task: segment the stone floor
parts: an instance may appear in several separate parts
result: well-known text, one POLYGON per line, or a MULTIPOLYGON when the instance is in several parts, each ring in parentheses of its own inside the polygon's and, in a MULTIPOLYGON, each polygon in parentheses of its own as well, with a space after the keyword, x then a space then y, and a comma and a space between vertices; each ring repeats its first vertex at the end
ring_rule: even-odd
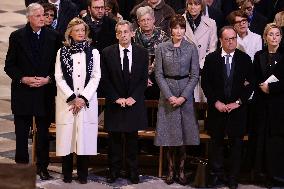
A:
MULTIPOLYGON (((10 109, 10 80, 4 72, 3 67, 8 46, 9 36, 11 32, 23 26, 26 22, 25 13, 24 0, 1 0, 0 3, 0 70, 0 163, 14 163, 15 143, 15 138, 13 120, 13 116, 10 109)), ((54 179, 50 181, 41 181, 38 177, 36 182, 37 188, 44 189, 78 189, 76 188, 87 189, 91 188, 102 189, 118 188, 127 189, 153 189, 176 188, 182 189, 183 188, 192 188, 189 186, 183 186, 175 184, 168 186, 160 179, 156 177, 144 175, 140 177, 142 182, 136 185, 132 185, 125 179, 120 179, 114 184, 110 185, 105 182, 105 178, 98 176, 91 171, 88 180, 88 184, 84 185, 80 185, 74 181, 70 184, 66 184, 61 181, 60 164, 50 164, 49 169, 54 177, 54 179)), ((260 187, 249 185, 240 185, 239 189, 259 189, 260 187)))

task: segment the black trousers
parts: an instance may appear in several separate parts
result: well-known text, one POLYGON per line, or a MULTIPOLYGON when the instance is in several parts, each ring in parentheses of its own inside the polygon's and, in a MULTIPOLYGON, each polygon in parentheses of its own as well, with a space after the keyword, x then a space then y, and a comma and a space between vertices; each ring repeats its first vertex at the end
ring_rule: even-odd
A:
MULTIPOLYGON (((88 175, 88 171, 89 157, 88 155, 77 155, 77 170, 78 178, 85 179, 86 179, 88 175)), ((73 153, 70 154, 62 157, 62 172, 65 178, 72 178, 73 166, 73 153)))
POLYGON ((120 171, 122 167, 123 163, 123 147, 124 143, 123 138, 124 136, 125 142, 125 159, 129 170, 131 174, 132 173, 136 174, 138 169, 137 155, 138 151, 138 132, 136 131, 134 132, 109 132, 109 151, 108 156, 110 171, 113 173, 118 174, 120 171))
MULTIPOLYGON (((218 177, 223 178, 225 174, 224 171, 224 138, 222 137, 211 137, 209 149, 209 163, 211 172, 218 177)), ((229 137, 228 141, 230 146, 229 155, 229 168, 228 166, 229 173, 228 171, 229 181, 230 179, 234 180, 237 179, 240 170, 241 162, 242 147, 243 141, 241 137, 229 137)))
MULTIPOLYGON (((29 163, 28 144, 28 139, 30 128, 32 127, 33 117, 34 116, 28 115, 14 115, 15 132, 16 136, 16 150, 15 159, 16 163, 29 163)), ((50 119, 46 116, 35 116, 35 121, 37 129, 36 146, 36 153, 37 161, 36 163, 38 168, 43 169, 47 168, 47 167, 49 163, 49 138, 48 129, 50 125, 50 119)))

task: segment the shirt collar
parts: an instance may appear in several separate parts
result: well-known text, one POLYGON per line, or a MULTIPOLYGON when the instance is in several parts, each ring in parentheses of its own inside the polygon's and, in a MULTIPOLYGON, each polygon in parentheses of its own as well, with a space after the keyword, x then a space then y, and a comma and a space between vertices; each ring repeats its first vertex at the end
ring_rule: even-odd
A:
MULTIPOLYGON (((120 52, 123 52, 124 49, 126 49, 119 44, 119 48, 120 52)), ((132 52, 132 47, 131 42, 127 49, 130 51, 128 52, 132 52)))
POLYGON ((40 30, 36 32, 34 30, 33 33, 35 33, 39 36, 41 32, 41 28, 40 30))
MULTIPOLYGON (((226 54, 227 55, 229 54, 225 52, 223 48, 222 49, 221 55, 223 58, 226 54)), ((235 52, 234 50, 233 52, 229 53, 230 56, 233 57, 235 52)))

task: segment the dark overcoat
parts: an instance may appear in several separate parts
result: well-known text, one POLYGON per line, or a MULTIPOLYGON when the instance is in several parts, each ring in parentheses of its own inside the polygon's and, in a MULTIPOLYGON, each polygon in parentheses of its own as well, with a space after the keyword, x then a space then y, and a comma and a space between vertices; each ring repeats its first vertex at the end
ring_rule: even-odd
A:
POLYGON ((12 79, 11 86, 11 105, 13 114, 22 115, 35 115, 42 116, 46 114, 51 103, 55 95, 54 72, 56 53, 60 45, 60 38, 58 33, 53 30, 46 28, 41 28, 40 43, 40 62, 35 62, 32 51, 31 42, 31 37, 32 29, 28 23, 25 27, 11 33, 9 40, 9 48, 6 56, 5 67, 4 69, 8 76, 12 79), (32 88, 20 82, 22 77, 26 76, 33 77, 33 76, 44 77, 50 76, 54 82, 37 88, 32 88))
POLYGON ((219 49, 214 52, 206 56, 204 67, 202 73, 202 77, 201 82, 204 93, 207 98, 208 102, 208 118, 207 127, 208 131, 211 136, 223 136, 227 135, 231 137, 237 137, 245 135, 246 119, 247 109, 246 104, 253 90, 253 70, 251 61, 250 57, 236 48, 233 58, 231 73, 232 75, 232 83, 231 94, 229 98, 226 98, 225 93, 225 79, 226 75, 225 61, 221 54, 221 49, 219 49), (229 113, 222 113, 218 111, 215 107, 215 102, 219 100, 220 101, 226 104, 234 102, 238 100, 240 98, 243 104, 238 108, 234 110, 229 113), (245 81, 249 83, 246 86, 245 81))
POLYGON ((146 49, 142 47, 132 44, 132 64, 129 88, 127 91, 125 88, 122 72, 122 67, 120 59, 119 48, 118 44, 116 44, 105 48, 102 52, 101 61, 101 65, 102 75, 101 82, 103 82, 104 89, 106 96, 105 119, 105 128, 107 131, 120 132, 132 132, 147 128, 147 123, 146 108, 144 100, 144 92, 147 86, 148 72, 148 53, 146 49), (132 97, 136 102, 133 106, 124 108, 114 102, 120 98, 127 98, 132 97))
POLYGON ((284 152, 284 104, 284 64, 283 59, 284 49, 278 48, 278 53, 275 57, 275 66, 268 64, 269 55, 267 47, 266 49, 259 51, 255 54, 254 64, 254 69, 256 81, 256 87, 254 97, 255 102, 254 117, 255 121, 253 125, 254 127, 251 139, 256 144, 252 150, 254 153, 254 166, 257 171, 263 171, 272 177, 279 177, 284 178, 284 164, 283 160, 284 152), (269 83, 269 94, 262 92, 258 85, 266 80, 271 74, 273 74, 279 81, 277 82, 269 83), (272 66, 271 72, 268 75, 267 68, 272 66))

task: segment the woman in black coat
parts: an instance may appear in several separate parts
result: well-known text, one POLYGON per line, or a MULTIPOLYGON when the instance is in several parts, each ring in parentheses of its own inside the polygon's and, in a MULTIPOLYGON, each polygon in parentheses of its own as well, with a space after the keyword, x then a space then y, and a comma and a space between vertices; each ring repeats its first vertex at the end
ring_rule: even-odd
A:
POLYGON ((266 48, 257 52, 254 59, 254 67, 256 83, 256 87, 254 96, 255 100, 255 105, 254 116, 255 120, 254 137, 256 144, 254 156, 254 171, 259 175, 265 175, 268 179, 269 183, 276 183, 273 181, 284 179, 284 163, 283 159, 284 155, 284 68, 283 49, 279 46, 282 36, 282 32, 280 27, 273 23, 266 25, 263 36, 268 48, 266 48))

